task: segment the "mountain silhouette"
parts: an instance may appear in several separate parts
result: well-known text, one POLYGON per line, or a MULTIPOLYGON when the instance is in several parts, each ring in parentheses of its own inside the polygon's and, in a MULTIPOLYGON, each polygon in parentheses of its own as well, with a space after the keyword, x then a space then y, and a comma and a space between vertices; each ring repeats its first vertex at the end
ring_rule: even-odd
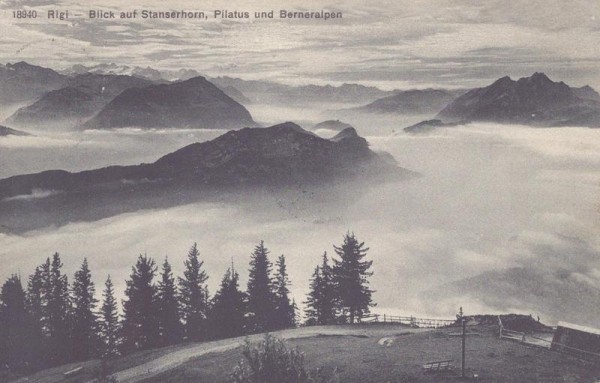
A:
POLYGON ((250 114, 245 108, 203 77, 199 76, 185 81, 175 83, 154 85, 141 88, 131 88, 124 91, 116 97, 93 118, 86 123, 83 127, 98 129, 128 127, 132 126, 150 128, 164 127, 189 128, 202 128, 211 129, 218 128, 227 129, 238 128, 255 124, 250 114))
POLYGON ((599 112, 600 108, 600 101, 595 99, 597 94, 590 87, 572 88, 563 82, 554 82, 543 73, 535 73, 530 77, 525 77, 515 81, 507 76, 499 79, 487 87, 474 89, 459 97, 440 112, 436 118, 445 122, 468 121, 482 121, 523 124, 537 126, 557 126, 576 125, 595 127, 600 126, 599 112))
POLYGON ((63 87, 69 77, 60 74, 51 69, 33 65, 22 61, 12 64, 0 65, 0 103, 5 104, 12 104, 27 101, 34 100, 51 90, 55 90, 63 87))
POLYGON ((104 107, 115 97, 125 90, 131 88, 149 86, 152 82, 137 77, 121 75, 106 75, 87 73, 73 77, 67 81, 66 87, 48 92, 33 104, 19 109, 12 116, 8 118, 7 122, 16 126, 35 126, 40 127, 53 126, 70 128, 81 125, 104 107))
POLYGON ((346 129, 330 140, 321 138, 293 123, 288 122, 267 128, 245 128, 228 132, 210 141, 192 144, 164 156, 153 163, 128 166, 114 166, 75 173, 59 170, 16 176, 0 180, 0 222, 11 230, 20 231, 79 220, 93 220, 137 209, 173 206, 206 199, 212 196, 256 189, 278 190, 315 188, 351 181, 379 182, 409 178, 415 173, 397 166, 390 155, 378 154, 370 150, 367 141, 352 128, 346 129))

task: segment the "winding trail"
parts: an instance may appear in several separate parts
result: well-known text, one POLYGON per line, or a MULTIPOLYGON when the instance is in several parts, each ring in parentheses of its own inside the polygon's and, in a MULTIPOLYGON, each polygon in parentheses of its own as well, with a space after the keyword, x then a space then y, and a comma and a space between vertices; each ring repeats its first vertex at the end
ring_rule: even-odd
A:
MULTIPOLYGON (((239 337, 230 339, 194 344, 183 348, 140 365, 120 371, 115 374, 119 383, 132 383, 141 381, 177 367, 194 358, 211 353, 218 353, 227 351, 243 346, 246 337, 239 337)), ((281 339, 296 339, 320 336, 360 336, 375 337, 391 335, 400 327, 392 326, 359 326, 355 327, 343 326, 316 326, 273 332, 274 335, 281 339)), ((402 332, 421 332, 427 330, 402 327, 402 332)), ((249 336, 250 341, 257 341, 263 338, 263 334, 249 336)))
MULTIPOLYGON (((208 354, 226 352, 242 346, 247 338, 251 341, 258 341, 264 338, 264 334, 256 334, 248 337, 242 337, 199 343, 188 344, 176 347, 167 353, 157 350, 156 357, 138 365, 113 373, 119 383, 132 383, 139 382, 175 368, 195 358, 208 354)), ((373 342, 378 342, 381 338, 394 339, 396 335, 421 332, 431 330, 427 329, 411 328, 401 325, 363 324, 365 325, 325 326, 303 327, 299 328, 272 332, 274 336, 285 340, 307 338, 323 336, 356 336, 373 338, 373 342)), ((88 362, 77 363, 61 366, 39 372, 33 375, 21 378, 12 383, 56 383, 64 381, 64 373, 82 366, 87 372, 97 368, 97 361, 86 361, 88 362)), ((93 383, 92 379, 85 383, 93 383)))

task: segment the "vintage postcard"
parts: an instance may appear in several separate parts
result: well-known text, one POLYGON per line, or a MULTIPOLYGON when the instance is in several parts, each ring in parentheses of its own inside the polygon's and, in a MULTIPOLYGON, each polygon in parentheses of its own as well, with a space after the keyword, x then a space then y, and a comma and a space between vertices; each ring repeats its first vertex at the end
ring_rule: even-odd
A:
POLYGON ((600 1, 343 0, 319 1, 0 0, 0 382, 171 382, 303 383, 312 382, 600 382, 600 45, 600 1))

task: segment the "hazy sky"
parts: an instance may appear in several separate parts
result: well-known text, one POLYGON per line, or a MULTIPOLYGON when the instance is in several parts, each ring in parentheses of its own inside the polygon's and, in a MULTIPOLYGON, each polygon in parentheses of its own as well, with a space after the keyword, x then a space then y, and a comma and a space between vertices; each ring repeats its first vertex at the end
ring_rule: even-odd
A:
POLYGON ((506 74, 516 78, 542 70, 552 78, 576 85, 590 84, 600 89, 600 3, 596 0, 576 0, 567 2, 556 0, 483 1, 468 0, 346 1, 281 1, 265 0, 248 2, 179 0, 168 2, 153 0, 123 2, 119 0, 98 0, 90 7, 86 1, 0 0, 0 54, 6 62, 22 60, 55 67, 65 67, 72 64, 112 63, 169 68, 192 68, 210 76, 229 75, 247 78, 265 78, 292 83, 331 83, 354 82, 375 84, 389 88, 440 86, 461 87, 483 85, 506 74), (218 9, 249 12, 275 10, 342 10, 344 17, 340 20, 211 20, 173 21, 127 20, 90 20, 80 17, 65 21, 49 21, 46 16, 47 9, 70 10, 71 14, 86 13, 91 7, 112 10, 152 9, 157 10, 192 10, 209 12, 218 9), (42 18, 32 21, 15 20, 11 10, 27 8, 26 4, 40 12, 42 18))

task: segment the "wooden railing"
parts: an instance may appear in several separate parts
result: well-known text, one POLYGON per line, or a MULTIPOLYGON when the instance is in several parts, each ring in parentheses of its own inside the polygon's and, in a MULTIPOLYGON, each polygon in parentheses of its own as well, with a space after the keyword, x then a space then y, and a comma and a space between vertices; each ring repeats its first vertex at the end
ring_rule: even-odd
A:
POLYGON ((437 328, 450 326, 457 324, 456 319, 423 318, 421 318, 410 316, 402 316, 382 314, 372 314, 361 318, 361 323, 394 323, 406 325, 413 327, 428 328, 437 328))

